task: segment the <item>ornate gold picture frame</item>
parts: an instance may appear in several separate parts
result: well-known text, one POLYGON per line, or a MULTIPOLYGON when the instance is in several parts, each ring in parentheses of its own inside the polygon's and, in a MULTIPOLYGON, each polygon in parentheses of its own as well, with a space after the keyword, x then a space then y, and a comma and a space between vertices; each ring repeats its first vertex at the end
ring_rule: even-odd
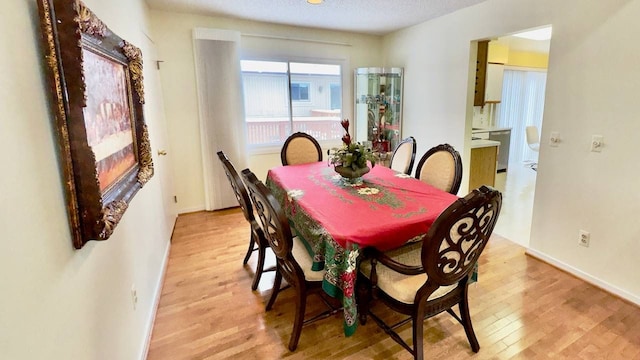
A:
POLYGON ((49 81, 49 87, 59 145, 59 159, 64 177, 68 213, 74 247, 78 249, 91 240, 105 240, 110 237, 135 194, 154 174, 148 133, 143 114, 144 94, 142 68, 142 53, 138 48, 116 35, 79 0, 38 0, 43 37, 43 48, 49 81))

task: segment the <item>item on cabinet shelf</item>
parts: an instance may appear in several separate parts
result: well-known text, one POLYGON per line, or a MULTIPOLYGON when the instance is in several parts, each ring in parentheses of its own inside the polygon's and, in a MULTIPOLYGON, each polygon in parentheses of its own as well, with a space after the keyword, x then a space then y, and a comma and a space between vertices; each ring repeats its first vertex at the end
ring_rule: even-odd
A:
POLYGON ((356 141, 371 141, 375 150, 379 152, 387 152, 398 144, 400 140, 401 120, 402 80, 402 68, 359 68, 355 70, 356 104, 356 141))
POLYGON ((373 149, 377 152, 381 153, 385 153, 389 151, 389 141, 385 140, 378 139, 373 142, 373 149))
POLYGON ((381 152, 374 149, 374 155, 376 158, 376 164, 379 165, 386 167, 390 167, 390 161, 392 153, 393 152, 381 152))

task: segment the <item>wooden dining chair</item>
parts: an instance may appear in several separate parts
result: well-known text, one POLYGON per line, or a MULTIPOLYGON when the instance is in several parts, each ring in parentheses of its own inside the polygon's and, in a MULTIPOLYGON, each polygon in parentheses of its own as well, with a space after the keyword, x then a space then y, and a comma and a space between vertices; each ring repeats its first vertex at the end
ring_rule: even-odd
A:
POLYGON ((253 203, 267 240, 276 257, 276 274, 272 292, 266 307, 267 311, 271 310, 280 290, 281 282, 283 277, 296 292, 295 307, 295 315, 292 334, 288 345, 289 351, 294 351, 297 346, 303 326, 327 317, 340 311, 340 307, 332 306, 329 300, 323 296, 322 282, 325 274, 325 270, 317 271, 312 270, 313 259, 300 238, 292 236, 291 228, 282 207, 270 191, 249 169, 244 169, 241 174, 247 187, 250 198, 253 203), (330 309, 304 321, 307 297, 311 293, 319 294, 322 300, 330 309))
POLYGON ((295 165, 322 161, 323 157, 321 148, 317 140, 310 135, 302 132, 296 132, 289 136, 286 140, 281 150, 281 159, 282 165, 295 165))
POLYGON ((258 251, 258 260, 251 288, 256 291, 262 275, 264 271, 272 271, 276 269, 264 269, 266 250, 269 246, 260 227, 255 218, 251 202, 244 184, 231 162, 223 151, 219 151, 217 154, 223 166, 223 168, 246 220, 250 224, 251 234, 250 232, 249 246, 242 264, 246 265, 253 252, 258 251))
POLYGON ((416 170, 415 177, 420 180, 442 190, 453 194, 457 194, 462 180, 462 161, 458 152, 450 144, 441 144, 430 149, 424 154, 418 163, 416 170))
POLYGON ((490 238, 500 212, 503 197, 500 192, 486 186, 482 186, 463 198, 457 200, 440 214, 421 241, 410 244, 399 249, 383 253, 376 250, 368 249, 367 259, 360 264, 361 288, 369 290, 363 292, 361 321, 365 323, 367 314, 388 334, 403 347, 413 354, 414 359, 424 359, 423 340, 424 320, 446 311, 462 324, 472 350, 478 352, 480 347, 473 329, 469 311, 468 296, 469 281, 477 261, 490 238), (371 294, 395 311, 410 317, 390 326, 371 311, 368 304, 371 294), (409 346, 394 329, 412 321, 413 347, 409 346), (457 304, 459 315, 452 310, 457 304))
POLYGON ((400 142, 393 152, 390 161, 390 168, 397 171, 410 175, 413 169, 415 158, 417 145, 414 137, 410 136, 400 142))

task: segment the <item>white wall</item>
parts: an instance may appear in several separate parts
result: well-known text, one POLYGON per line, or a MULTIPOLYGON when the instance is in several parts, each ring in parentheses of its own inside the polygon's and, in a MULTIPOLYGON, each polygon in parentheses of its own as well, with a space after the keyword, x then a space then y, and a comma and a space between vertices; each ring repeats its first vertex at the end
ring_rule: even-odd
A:
MULTIPOLYGON (((380 49, 382 43, 380 37, 254 22, 218 17, 210 17, 151 10, 153 32, 158 44, 159 55, 162 60, 161 73, 171 148, 175 162, 175 187, 180 213, 204 209, 204 191, 198 110, 193 53, 192 28, 200 27, 241 31, 241 55, 243 59, 317 59, 338 60, 344 63, 347 83, 343 85, 343 115, 353 119, 353 95, 352 80, 354 68, 364 66, 380 66, 383 61, 380 49), (311 39, 318 42, 285 40, 281 38, 311 39)), ((249 166, 259 177, 264 178, 269 168, 280 164, 279 148, 249 157, 249 166)))
POLYGON ((386 63, 405 67, 404 130, 418 139, 418 153, 445 140, 459 149, 463 148, 464 168, 468 169, 472 92, 470 71, 475 71, 472 41, 515 32, 519 30, 549 24, 553 25, 544 120, 534 205, 530 252, 598 285, 640 304, 640 283, 637 271, 637 256, 640 252, 640 223, 636 218, 640 208, 640 196, 636 190, 640 177, 636 134, 640 134, 640 122, 637 115, 637 99, 640 92, 640 46, 635 38, 640 31, 640 0, 585 1, 581 0, 490 0, 385 37, 386 63), (606 144, 601 154, 588 152, 591 134, 603 135, 606 144), (591 245, 588 249, 577 245, 579 228, 591 232, 591 245), (558 148, 549 147, 546 140, 552 131, 560 131, 562 142, 558 148))
MULTIPOLYGON (((40 31, 36 1, 8 1, 0 15, 0 106, 3 114, 0 123, 0 160, 2 167, 0 178, 0 317, 0 359, 137 359, 142 357, 152 318, 152 311, 168 247, 171 227, 162 200, 160 180, 157 175, 136 195, 111 238, 102 242, 91 241, 81 250, 73 250, 67 219, 61 173, 58 167, 56 140, 49 108, 40 41, 40 31), (135 311, 132 306, 131 288, 135 282, 139 300, 135 311)), ((148 40, 143 34, 147 21, 145 4, 141 1, 115 0, 109 2, 86 0, 87 5, 119 35, 142 48, 144 61, 148 59, 148 40)), ((158 120, 160 111, 155 109, 147 119, 153 149, 156 141, 161 141, 163 123, 158 120)), ((159 100, 148 95, 148 106, 156 106, 159 100)), ((145 70, 145 76, 153 78, 154 73, 145 70)))

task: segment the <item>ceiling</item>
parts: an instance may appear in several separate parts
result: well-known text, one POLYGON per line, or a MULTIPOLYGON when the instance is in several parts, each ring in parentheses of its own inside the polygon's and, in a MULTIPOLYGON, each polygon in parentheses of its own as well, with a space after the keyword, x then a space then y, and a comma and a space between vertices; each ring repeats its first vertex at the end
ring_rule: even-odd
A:
POLYGON ((147 4, 153 9, 212 16, 220 16, 288 25, 336 30, 363 33, 377 35, 382 35, 432 19, 487 0, 325 0, 323 4, 317 5, 308 4, 306 0, 146 0, 147 4))

